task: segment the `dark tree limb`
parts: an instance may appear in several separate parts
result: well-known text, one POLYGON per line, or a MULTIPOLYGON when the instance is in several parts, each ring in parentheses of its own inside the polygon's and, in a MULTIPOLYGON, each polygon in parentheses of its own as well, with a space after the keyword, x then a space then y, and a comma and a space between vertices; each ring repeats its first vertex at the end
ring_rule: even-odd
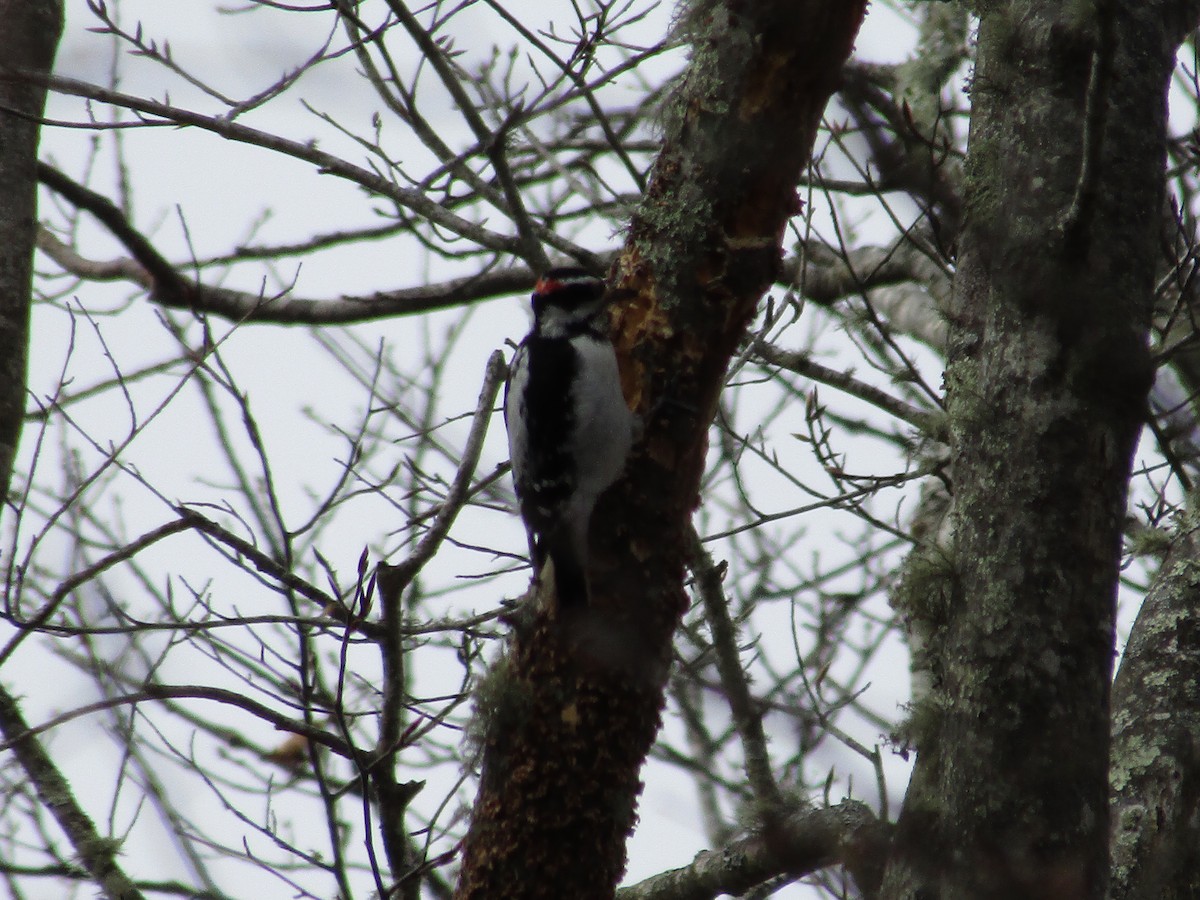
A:
POLYGON ((226 139, 254 146, 309 163, 322 173, 337 176, 391 201, 427 221, 495 252, 512 253, 520 250, 516 240, 471 222, 432 199, 416 188, 402 187, 380 174, 348 162, 309 143, 302 143, 247 126, 228 116, 208 115, 72 79, 54 76, 46 77, 35 71, 17 70, 16 79, 40 84, 62 94, 85 98, 130 110, 144 121, 161 121, 199 128, 226 139))
POLYGON ((753 695, 748 678, 741 662, 739 636, 722 584, 723 572, 704 548, 699 535, 692 528, 688 535, 688 567, 692 573, 708 624, 716 666, 733 718, 733 724, 741 739, 745 773, 754 796, 758 814, 762 821, 777 825, 786 803, 771 766, 767 736, 763 724, 763 707, 753 695))
POLYGON ((926 436, 944 441, 944 423, 941 416, 915 407, 901 399, 892 396, 885 391, 857 379, 849 372, 838 371, 823 365, 812 359, 810 354, 783 350, 765 341, 757 340, 754 344, 754 351, 764 362, 796 373, 817 382, 829 385, 872 404, 896 418, 916 428, 926 436))
MULTIPOLYGON (((45 162, 38 165, 39 180, 69 203, 95 216, 131 255, 109 260, 90 260, 43 229, 38 236, 38 247, 67 271, 90 281, 124 280, 145 288, 157 304, 244 323, 308 324, 341 324, 412 315, 465 305, 532 289, 538 273, 525 266, 487 270, 478 275, 365 295, 318 298, 295 297, 290 291, 275 295, 212 286, 185 274, 177 264, 167 260, 110 199, 77 182, 45 162)), ((842 254, 815 243, 798 248, 798 254, 786 260, 777 276, 785 283, 802 286, 804 298, 824 306, 878 287, 912 282, 926 285, 939 306, 948 290, 947 270, 933 259, 928 236, 911 233, 891 247, 864 247, 842 254)), ((940 348, 943 343, 944 322, 931 311, 918 315, 884 308, 884 312, 920 322, 919 328, 901 328, 940 348)), ((299 247, 246 249, 219 260, 223 263, 281 252, 309 252, 337 242, 355 239, 352 233, 335 233, 299 247)), ((615 250, 595 254, 598 264, 606 264, 616 257, 615 250)), ((379 233, 391 233, 393 225, 379 233)))
POLYGON ((207 686, 146 683, 137 690, 80 706, 33 727, 26 726, 10 735, 5 729, 6 740, 0 744, 0 752, 14 750, 20 753, 20 748, 40 735, 73 720, 105 710, 157 700, 186 699, 201 699, 223 704, 246 712, 271 725, 279 731, 299 736, 329 749, 340 756, 359 763, 365 767, 372 761, 368 754, 355 748, 342 739, 317 727, 287 716, 238 692, 207 686))
POLYGON ((154 246, 110 199, 78 183, 46 163, 38 163, 37 178, 69 202, 95 216, 130 253, 131 259, 102 263, 84 260, 73 250, 46 233, 39 239, 43 250, 65 268, 84 277, 129 280, 147 289, 154 301, 164 307, 223 317, 232 321, 285 324, 339 324, 423 313, 472 303, 532 288, 538 274, 527 268, 508 268, 407 289, 377 292, 370 295, 320 299, 296 297, 287 292, 276 295, 240 291, 205 284, 182 274, 176 265, 164 258, 154 246))
MULTIPOLYGON (((15 455, 24 419, 33 263, 37 216, 36 172, 39 125, 47 92, 43 85, 0 78, 0 217, 0 517, 7 503, 15 455)), ((15 69, 48 73, 52 66, 63 25, 62 0, 0 0, 0 18, 5 24, 5 51, 0 74, 15 69)))

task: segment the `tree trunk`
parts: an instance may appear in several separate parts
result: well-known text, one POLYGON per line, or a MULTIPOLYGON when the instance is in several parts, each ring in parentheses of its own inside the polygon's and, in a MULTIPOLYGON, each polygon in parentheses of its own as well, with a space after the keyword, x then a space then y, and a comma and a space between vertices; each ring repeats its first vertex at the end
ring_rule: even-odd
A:
POLYGON ((1115 900, 1181 900, 1200 896, 1200 825, 1195 816, 1200 794, 1200 522, 1194 506, 1186 518, 1136 619, 1113 690, 1112 803, 1112 882, 1110 896, 1115 900))
POLYGON ((688 518, 696 503, 707 433, 727 366, 760 297, 777 272, 784 226, 797 209, 795 186, 811 150, 818 122, 864 14, 865 2, 839 4, 771 0, 747 5, 697 4, 681 23, 692 32, 693 58, 665 122, 664 147, 616 270, 615 289, 623 293, 616 328, 627 398, 647 425, 622 482, 603 498, 593 521, 592 609, 563 622, 541 612, 515 629, 511 650, 480 697, 487 714, 482 781, 464 851, 459 898, 611 898, 625 866, 625 841, 634 824, 640 769, 657 732, 674 628, 686 601, 682 589, 688 518))
MULTIPOLYGON (((0 499, 7 498, 11 482, 14 459, 25 413, 27 360, 32 282, 32 260, 36 234, 37 154, 39 127, 46 96, 45 87, 19 78, 20 72, 49 73, 62 30, 63 14, 61 0, 0 0, 0 21, 5 22, 4 61, 0 70, 0 499)), ((7 502, 0 505, 1 519, 7 502)))
POLYGON ((1154 285, 1157 231, 1164 187, 1166 96, 1178 35, 1167 25, 1167 5, 1130 2, 1075 4, 1040 0, 982 6, 967 166, 966 219, 959 245, 946 383, 952 437, 955 510, 954 595, 934 673, 939 679, 937 724, 923 738, 883 892, 888 897, 1103 898, 1109 879, 1107 801, 1109 701, 1116 594, 1128 481, 1152 372, 1147 346, 1154 285))

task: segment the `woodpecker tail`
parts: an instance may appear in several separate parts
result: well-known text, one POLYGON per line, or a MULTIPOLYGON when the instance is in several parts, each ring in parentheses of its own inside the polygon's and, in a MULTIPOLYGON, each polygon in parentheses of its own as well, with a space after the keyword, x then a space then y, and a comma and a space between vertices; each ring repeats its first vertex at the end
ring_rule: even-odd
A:
POLYGON ((538 550, 543 562, 547 556, 552 562, 556 597, 560 609, 571 607, 585 607, 588 603, 588 587, 585 566, 576 544, 567 534, 561 532, 557 535, 547 535, 538 550))
POLYGON ((573 552, 551 554, 554 566, 554 577, 556 594, 560 608, 577 607, 585 607, 588 603, 588 590, 585 570, 573 552))

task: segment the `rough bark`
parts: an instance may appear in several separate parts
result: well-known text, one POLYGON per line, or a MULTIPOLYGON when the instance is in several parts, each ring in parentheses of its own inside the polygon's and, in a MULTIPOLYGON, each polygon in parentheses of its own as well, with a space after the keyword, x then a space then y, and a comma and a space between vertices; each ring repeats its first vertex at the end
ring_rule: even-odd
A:
POLYGON ((614 288, 623 293, 616 328, 627 398, 645 419, 645 431, 623 480, 603 499, 593 522, 592 610, 564 622, 540 611, 516 628, 510 652, 482 696, 490 715, 483 741, 483 774, 471 827, 464 846, 459 898, 610 898, 625 866, 625 840, 634 823, 640 768, 658 729, 673 632, 684 604, 683 582, 687 520, 696 503, 707 435, 726 367, 760 297, 778 270, 784 224, 797 210, 795 186, 812 148, 817 125, 864 14, 865 2, 837 4, 772 0, 750 5, 697 4, 682 24, 692 32, 693 56, 664 125, 664 147, 616 268, 614 288))
POLYGON ((1154 285, 1155 236, 1163 189, 1167 87, 1174 56, 1162 3, 1029 1, 981 4, 967 171, 965 227, 960 239, 946 378, 955 489, 954 599, 938 664, 940 721, 925 737, 903 812, 883 895, 892 897, 1099 898, 1108 884, 1108 721, 1116 590, 1128 477, 1151 377, 1147 343, 1154 285))
POLYGON ((1183 523, 1135 622, 1113 690, 1113 739, 1110 781, 1112 792, 1112 880, 1110 896, 1114 900, 1177 900, 1200 896, 1200 712, 1200 519, 1193 508, 1183 523))

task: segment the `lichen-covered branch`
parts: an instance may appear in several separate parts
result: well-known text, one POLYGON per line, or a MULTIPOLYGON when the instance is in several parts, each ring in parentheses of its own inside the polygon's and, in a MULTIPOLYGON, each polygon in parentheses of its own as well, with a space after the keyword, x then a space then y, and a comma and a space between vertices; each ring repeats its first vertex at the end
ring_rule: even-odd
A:
MULTIPOLYGON (((749 835, 720 849, 700 853, 691 864, 652 877, 640 883, 617 891, 617 900, 710 900, 727 895, 740 895, 774 876, 787 875, 799 878, 835 863, 855 867, 857 859, 880 858, 886 829, 862 802, 847 800, 833 807, 804 809, 781 821, 768 841, 761 835, 749 835)), ((869 883, 858 885, 867 893, 875 887, 869 883)))
POLYGON ((140 900, 142 894, 117 863, 119 843, 100 834, 92 821, 77 801, 68 783, 36 737, 31 735, 14 697, 0 686, 0 732, 11 744, 11 750, 42 802, 66 835, 79 861, 106 900, 140 900))
POLYGON ((1200 793, 1200 580, 1200 524, 1194 510, 1186 515, 1135 622, 1113 687, 1112 754, 1110 781, 1112 792, 1112 880, 1110 896, 1116 900, 1149 897, 1169 899, 1196 896, 1200 889, 1200 838, 1194 813, 1200 793))

